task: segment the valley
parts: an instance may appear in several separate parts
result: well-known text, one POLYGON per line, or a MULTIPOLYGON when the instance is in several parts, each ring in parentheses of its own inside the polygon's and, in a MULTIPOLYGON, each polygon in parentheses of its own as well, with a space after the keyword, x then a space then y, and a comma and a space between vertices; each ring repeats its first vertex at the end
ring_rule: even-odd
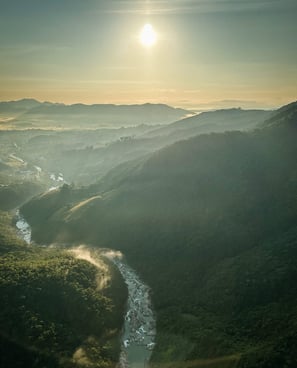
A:
POLYGON ((0 368, 297 368, 297 84, 297 0, 112 0, 0 0, 0 368))
MULTIPOLYGON (((117 309, 117 318, 114 327, 118 334, 112 336, 113 358, 121 361, 122 366, 141 367, 148 365, 159 367, 166 365, 178 367, 191 366, 221 368, 225 367, 238 368, 295 366, 296 356, 293 342, 296 336, 296 267, 293 261, 297 249, 296 198, 296 129, 297 105, 294 103, 274 111, 245 111, 234 109, 205 113, 160 127, 139 126, 104 130, 32 131, 5 131, 0 137, 3 143, 1 150, 2 175, 9 187, 16 182, 23 186, 24 166, 34 172, 28 181, 39 185, 38 189, 16 203, 15 198, 7 208, 14 211, 19 206, 20 211, 14 221, 19 232, 28 243, 31 235, 35 244, 43 244, 39 252, 63 251, 85 244, 94 262, 82 258, 78 261, 96 268, 97 258, 104 263, 111 274, 110 285, 103 294, 117 309), (108 257, 111 249, 116 250, 116 256, 108 257)), ((87 366, 87 347, 81 350, 77 345, 71 356, 79 366, 87 366)), ((103 284, 106 279, 105 271, 97 268, 103 284)), ((106 308, 107 322, 113 324, 106 308)))

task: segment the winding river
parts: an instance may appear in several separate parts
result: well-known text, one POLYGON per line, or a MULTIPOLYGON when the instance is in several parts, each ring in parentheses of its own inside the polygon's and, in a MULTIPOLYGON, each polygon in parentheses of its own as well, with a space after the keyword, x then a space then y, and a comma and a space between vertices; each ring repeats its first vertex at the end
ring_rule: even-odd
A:
POLYGON ((153 313, 149 287, 144 283, 136 273, 124 260, 120 252, 111 252, 106 253, 105 255, 110 258, 117 267, 122 275, 128 289, 128 299, 125 317, 124 329, 122 335, 122 349, 120 357, 120 367, 123 368, 127 367, 138 368, 144 368, 148 363, 155 344, 156 324, 154 313, 153 313))
MULTIPOLYGON (((128 288, 128 298, 124 326, 121 338, 122 346, 119 364, 119 368, 145 368, 148 363, 155 344, 156 324, 155 318, 152 307, 149 288, 140 278, 137 274, 125 261, 123 255, 119 252, 115 252, 111 250, 106 250, 100 254, 111 260, 118 268, 128 288)), ((18 210, 16 216, 17 220, 16 225, 18 236, 25 240, 28 244, 31 243, 31 228, 18 210)), ((96 264, 93 260, 91 263, 96 264)), ((93 254, 90 250, 89 254, 93 254)))

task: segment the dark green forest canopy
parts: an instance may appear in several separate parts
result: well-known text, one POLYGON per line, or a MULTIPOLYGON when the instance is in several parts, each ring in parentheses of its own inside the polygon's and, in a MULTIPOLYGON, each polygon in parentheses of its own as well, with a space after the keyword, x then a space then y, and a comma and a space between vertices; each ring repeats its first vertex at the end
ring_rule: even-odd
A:
POLYGON ((254 367, 295 367, 297 356, 295 344, 297 331, 296 292, 297 270, 294 262, 297 246, 297 140, 296 103, 277 111, 261 128, 251 133, 234 132, 204 135, 174 144, 155 153, 150 158, 122 166, 108 175, 99 183, 80 193, 68 187, 49 195, 38 197, 24 206, 22 210, 33 226, 33 236, 40 241, 86 241, 97 246, 110 247, 122 250, 132 264, 152 288, 154 304, 158 315, 157 344, 153 357, 154 362, 199 361, 200 366, 224 366, 215 359, 225 357, 225 366, 254 367))
POLYGON ((29 246, 15 237, 15 233, 11 225, 12 218, 6 213, 0 212, 0 291, 1 295, 0 304, 0 366, 7 367, 76 367, 87 361, 89 367, 114 367, 119 357, 119 333, 122 323, 123 308, 126 298, 126 289, 121 278, 114 268, 111 267, 112 281, 108 288, 101 291, 97 289, 98 273, 96 268, 85 261, 75 259, 69 252, 56 249, 46 249, 35 246, 29 246))

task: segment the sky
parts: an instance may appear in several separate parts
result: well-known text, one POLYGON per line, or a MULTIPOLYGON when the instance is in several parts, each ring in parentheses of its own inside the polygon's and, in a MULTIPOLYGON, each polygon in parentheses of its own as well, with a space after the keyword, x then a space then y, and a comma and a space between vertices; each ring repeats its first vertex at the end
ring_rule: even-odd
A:
POLYGON ((297 100, 297 0, 126 0, 0 0, 0 100, 15 100, 23 98, 33 98, 44 101, 71 103, 113 103, 117 104, 152 103, 163 103, 194 110, 222 107, 265 108, 276 107, 297 100), (154 46, 146 47, 139 42, 139 34, 146 23, 151 24, 157 35, 157 41, 154 46))

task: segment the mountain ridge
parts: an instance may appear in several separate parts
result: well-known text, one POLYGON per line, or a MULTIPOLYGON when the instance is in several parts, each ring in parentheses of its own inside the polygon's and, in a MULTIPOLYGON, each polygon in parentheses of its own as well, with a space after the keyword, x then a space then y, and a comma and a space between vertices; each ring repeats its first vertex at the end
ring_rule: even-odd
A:
POLYGON ((259 126, 260 128, 276 126, 280 127, 281 125, 286 126, 295 124, 296 126, 297 116, 297 101, 295 101, 282 107, 273 112, 271 117, 265 121, 259 126))
MULTIPOLYGON (((84 104, 72 104, 68 105, 61 103, 41 102, 34 100, 25 100, 6 102, 0 102, 0 113, 6 118, 13 118, 13 127, 36 128, 46 126, 47 128, 76 127, 111 127, 134 126, 144 124, 154 125, 161 124, 167 124, 189 115, 191 111, 173 107, 165 104, 153 104, 149 103, 141 104, 124 105, 108 104, 94 104, 90 105, 84 104)), ((6 122, 11 125, 11 119, 6 122)), ((5 119, 1 124, 5 124, 5 119)))
POLYGON ((264 121, 271 115, 272 111, 268 110, 248 110, 237 108, 233 108, 229 109, 219 109, 219 110, 203 112, 199 114, 187 117, 149 132, 144 135, 146 137, 153 137, 158 135, 165 136, 177 136, 178 130, 183 139, 186 139, 193 135, 193 132, 196 131, 196 134, 203 134, 211 132, 220 132, 234 130, 250 130, 255 128, 264 121))
POLYGON ((127 108, 134 107, 138 108, 145 107, 154 107, 167 108, 185 113, 193 113, 193 111, 177 107, 174 107, 164 103, 152 103, 146 102, 148 103, 134 104, 125 104, 103 103, 96 103, 92 104, 80 103, 74 103, 68 104, 60 102, 41 101, 31 98, 25 98, 18 100, 0 100, 0 108, 11 106, 18 106, 19 108, 24 107, 30 108, 31 106, 36 107, 56 107, 63 108, 63 107, 67 108, 72 107, 93 108, 106 108, 110 107, 117 108, 127 108))

